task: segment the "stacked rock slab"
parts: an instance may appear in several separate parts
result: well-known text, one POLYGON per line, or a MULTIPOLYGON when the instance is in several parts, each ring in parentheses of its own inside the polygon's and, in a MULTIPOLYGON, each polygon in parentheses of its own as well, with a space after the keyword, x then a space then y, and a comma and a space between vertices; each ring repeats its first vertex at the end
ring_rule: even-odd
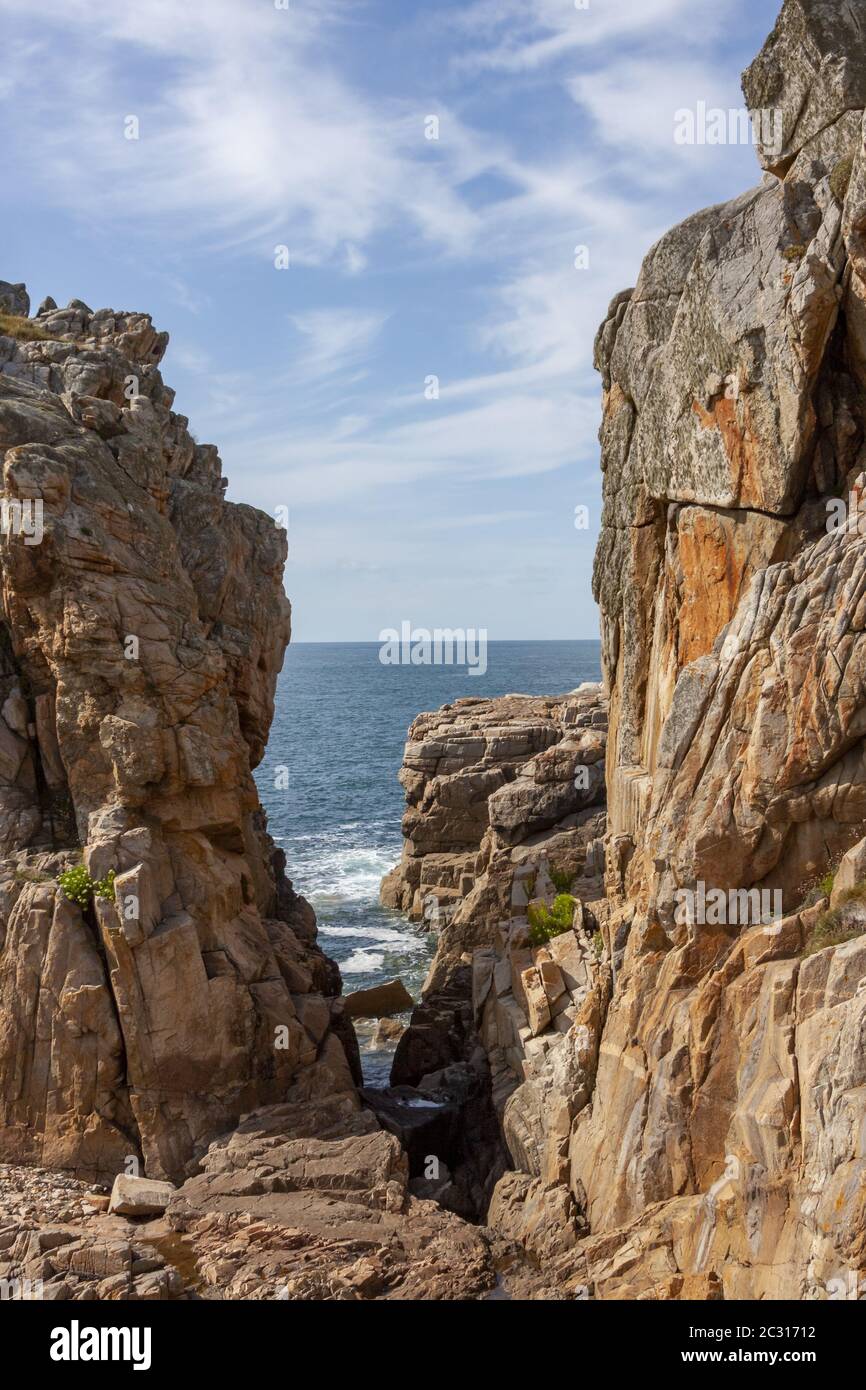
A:
POLYGON ((589 683, 560 697, 507 696, 496 699, 464 699, 417 717, 410 728, 400 776, 408 804, 403 819, 404 850, 401 862, 383 881, 381 899, 437 933, 440 942, 427 988, 444 984, 450 964, 482 943, 498 941, 500 923, 513 917, 512 889, 517 868, 525 874, 547 858, 573 881, 585 876, 595 884, 602 862, 606 702, 600 687, 589 683))
MULTIPOLYGON (((481 1086, 489 1096, 513 1164, 534 1177, 552 1174, 555 1184, 563 1181, 570 1101, 565 1094, 581 1067, 589 1076, 595 1060, 591 1041, 606 1003, 603 876, 604 784, 607 702, 600 685, 587 684, 561 697, 508 696, 490 700, 466 699, 417 718, 410 729, 400 776, 407 793, 402 863, 383 881, 383 902, 401 906, 437 935, 437 949, 420 1004, 396 1051, 392 1079, 434 1093, 461 1068, 476 1075, 475 1107, 481 1086), (531 902, 551 906, 561 891, 574 898, 572 924, 544 944, 532 944, 527 913, 531 902)), ((575 1204, 563 1191, 555 1208, 568 1214, 560 1244, 573 1245, 579 1228, 575 1204)))
POLYGON ((146 315, 46 304, 32 320, 24 286, 5 285, 2 300, 13 317, 0 337, 0 421, 4 506, 0 561, 0 1150, 4 1159, 110 1177, 136 1156, 151 1177, 178 1178, 194 1152, 253 1106, 281 1099, 299 1071, 325 1058, 338 1088, 351 1084, 344 1050, 330 1020, 340 976, 316 945, 314 915, 283 875, 283 858, 268 836, 251 771, 261 759, 272 718, 275 683, 290 632, 290 608, 281 588, 286 536, 260 511, 226 502, 218 452, 195 442, 157 368, 168 341, 146 315), (94 881, 115 873, 115 891, 80 907, 58 890, 58 873, 83 862, 94 881))

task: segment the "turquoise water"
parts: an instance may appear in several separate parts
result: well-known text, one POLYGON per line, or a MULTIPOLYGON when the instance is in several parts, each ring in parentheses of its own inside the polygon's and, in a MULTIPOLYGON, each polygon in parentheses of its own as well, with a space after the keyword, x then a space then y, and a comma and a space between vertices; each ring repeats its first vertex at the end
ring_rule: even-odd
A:
MULTIPOLYGON (((297 890, 310 900, 318 916, 320 945, 340 965, 346 993, 399 975, 417 1000, 435 943, 397 912, 378 905, 380 879, 400 859, 403 791, 397 778, 408 727, 417 714, 465 696, 496 696, 509 693, 560 694, 587 680, 600 680, 599 642, 490 642, 486 675, 477 677, 453 666, 385 666, 379 660, 379 644, 291 644, 278 685, 275 717, 267 753, 255 775, 272 834, 286 853, 287 871, 297 890)), ((386 1084, 392 1053, 369 1051, 370 1027, 358 1025, 366 1079, 371 1084, 386 1084)))

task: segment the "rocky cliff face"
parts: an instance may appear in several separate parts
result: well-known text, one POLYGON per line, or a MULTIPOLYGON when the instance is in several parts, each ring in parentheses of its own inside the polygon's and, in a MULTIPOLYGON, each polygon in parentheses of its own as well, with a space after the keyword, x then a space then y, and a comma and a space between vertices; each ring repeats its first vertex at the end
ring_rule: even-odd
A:
POLYGON ((324 1059, 338 1088, 351 1083, 343 1047, 329 1023, 339 974, 316 947, 313 914, 283 875, 283 856, 268 837, 252 774, 268 738, 276 679, 289 637, 290 610, 281 588, 286 536, 254 508, 226 503, 218 452, 195 442, 157 368, 168 341, 145 315, 45 304, 32 320, 24 286, 5 286, 0 358, 0 429, 4 503, 0 558, 0 1147, 4 1159, 110 1176, 136 1155, 152 1175, 179 1176, 197 1148, 254 1105, 281 1098, 300 1071, 324 1059), (75 903, 58 889, 57 873, 83 862, 93 881, 115 874, 114 891, 75 903))
MULTIPOLYGON (((694 215, 650 250, 635 288, 616 297, 595 345, 603 386, 604 513, 595 571, 609 712, 606 758, 607 820, 604 892, 580 882, 574 928, 528 950, 519 916, 494 940, 485 912, 473 933, 470 896, 462 897, 460 947, 473 955, 475 1018, 494 1073, 503 1054, 522 1083, 498 1103, 514 1168, 498 1183, 488 1220, 528 1246, 569 1292, 583 1284, 599 1297, 826 1297, 861 1280, 866 1270, 864 1059, 866 736, 866 145, 864 141, 866 5, 787 0, 775 30, 743 81, 750 108, 779 108, 781 144, 758 151, 767 173, 759 187, 728 204, 694 215), (586 951, 586 922, 598 933, 595 958, 586 951)), ((406 777, 411 802, 435 816, 446 797, 416 782, 418 749, 410 741, 406 777)), ((426 830, 410 822, 407 861, 420 885, 435 882, 423 856, 426 830)), ((509 848, 501 870, 516 885, 521 865, 509 848)), ((439 956, 448 961, 450 923, 439 956)))
MULTIPOLYGON (((463 1101, 482 1089, 470 1071, 422 1113, 391 1099, 379 1106, 384 1124, 362 1102, 356 1038, 343 1009, 339 972, 317 947, 314 913, 284 875, 284 857, 269 838, 252 775, 266 744, 291 615, 281 586, 286 537, 259 511, 226 502, 217 450, 195 443, 157 369, 168 339, 143 315, 45 303, 31 319, 25 286, 0 283, 0 446, 3 468, 0 555, 0 1296, 58 1299, 481 1299, 507 1288, 512 1296, 555 1297, 512 1238, 470 1225, 436 1203, 410 1166, 455 1129, 463 1101)), ((479 1169, 454 1185, 452 1206, 472 1213, 497 1174, 496 1147, 470 1120, 457 1141, 462 1151, 478 1140, 479 1169)))
POLYGON ((862 131, 866 86, 862 57, 866 7, 788 1, 767 46, 743 78, 749 105, 781 108, 784 143, 761 187, 674 230, 650 253, 634 292, 618 298, 598 338, 597 359, 604 383, 605 517, 596 570, 610 699, 608 885, 624 948, 601 1040, 594 1094, 571 1133, 571 1184, 583 1190, 593 1232, 633 1222, 624 1249, 638 1239, 650 1252, 605 1270, 615 1288, 638 1290, 686 1276, 736 1296, 824 1296, 831 1280, 863 1269, 861 1036, 865 937, 802 956, 815 931, 822 881, 866 830, 865 547, 861 510, 864 432, 862 230, 866 216, 866 159, 862 131), (757 917, 678 921, 676 902, 700 888, 779 891, 781 920, 759 926, 757 917), (828 528, 833 498, 845 499, 844 524, 828 528))

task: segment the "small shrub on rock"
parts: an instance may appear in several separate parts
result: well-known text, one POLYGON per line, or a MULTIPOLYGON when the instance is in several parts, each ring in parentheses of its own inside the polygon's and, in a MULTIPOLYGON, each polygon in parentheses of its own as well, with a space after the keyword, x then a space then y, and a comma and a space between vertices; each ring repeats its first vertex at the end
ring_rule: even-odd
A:
POLYGON ((844 203, 854 166, 854 154, 841 158, 833 168, 829 182, 831 190, 839 203, 844 203))
POLYGON ((82 864, 61 873, 57 879, 66 898, 76 903, 83 911, 88 907, 93 897, 104 897, 113 901, 115 896, 114 882, 116 874, 114 870, 110 870, 104 879, 96 880, 92 879, 85 866, 82 864))
POLYGON ((571 928, 577 899, 567 893, 560 893, 556 897, 551 908, 542 902, 530 903, 527 909, 530 942, 536 946, 542 945, 550 939, 563 933, 571 928))

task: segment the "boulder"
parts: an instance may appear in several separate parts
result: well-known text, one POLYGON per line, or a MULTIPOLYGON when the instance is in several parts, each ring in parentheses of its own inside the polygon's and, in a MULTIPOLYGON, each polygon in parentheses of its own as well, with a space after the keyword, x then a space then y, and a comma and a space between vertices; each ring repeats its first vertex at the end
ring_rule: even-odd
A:
POLYGON ((370 1041, 370 1049, 379 1050, 396 1045, 406 1030, 406 1025, 397 1018, 379 1018, 370 1041))
POLYGON ((115 1179, 110 1197, 109 1208, 110 1214, 129 1216, 157 1216, 162 1214, 167 1208, 177 1190, 174 1185, 166 1181, 154 1180, 120 1174, 115 1179))
POLYGON ((780 128, 777 137, 766 131, 757 151, 764 168, 783 175, 800 149, 848 111, 866 108, 866 52, 863 45, 866 8, 862 0, 841 4, 836 0, 785 0, 779 18, 762 50, 743 75, 743 90, 750 111, 779 112, 780 128))
POLYGON ((378 1019, 409 1010, 413 1007, 413 1000, 402 981, 397 978, 372 987, 354 992, 344 997, 344 1012, 349 1018, 358 1017, 378 1019))
POLYGON ((550 1001, 546 992, 543 978, 539 968, 532 966, 521 973, 521 980, 523 996, 526 1002, 529 1026, 534 1037, 543 1032, 550 1022, 551 1018, 550 1001))
POLYGON ((565 986, 571 993, 587 985, 587 976, 586 962, 575 932, 570 930, 551 938, 545 947, 559 968, 565 986))
POLYGON ((30 301, 25 285, 21 283, 14 284, 4 281, 0 281, 0 313, 14 316, 25 317, 29 315, 30 301))

